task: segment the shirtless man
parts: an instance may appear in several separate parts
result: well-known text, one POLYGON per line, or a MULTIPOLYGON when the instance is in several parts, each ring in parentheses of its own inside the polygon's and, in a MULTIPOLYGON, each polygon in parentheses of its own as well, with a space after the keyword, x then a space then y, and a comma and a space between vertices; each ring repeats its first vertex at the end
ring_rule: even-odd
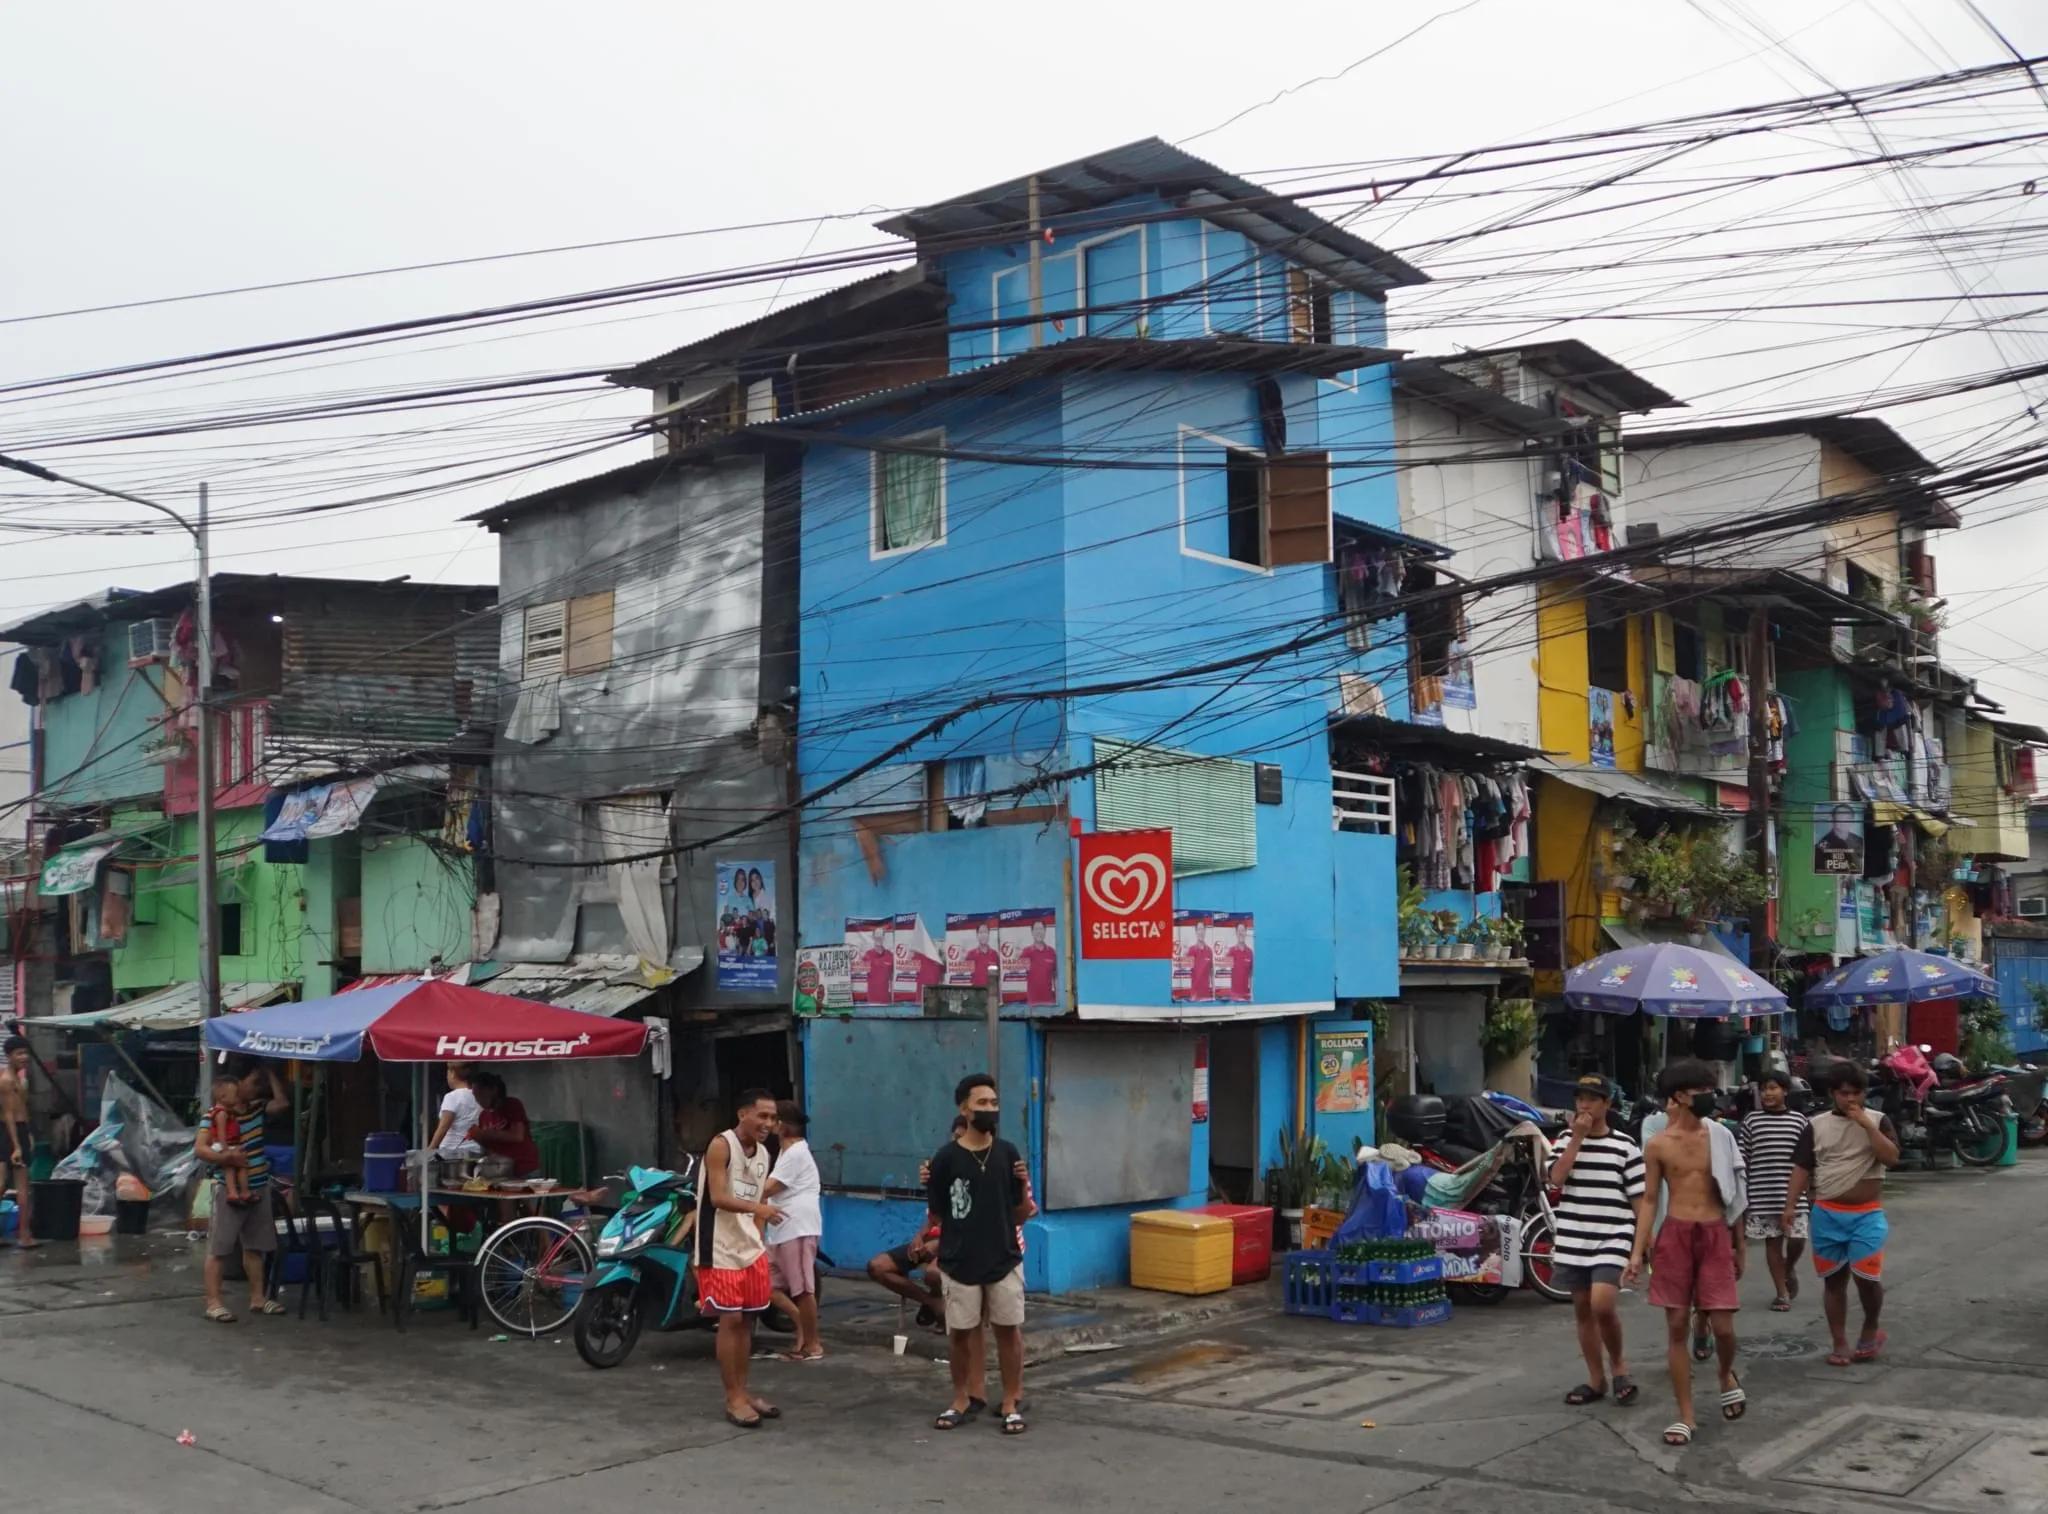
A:
POLYGON ((5 1040, 5 1067, 0 1069, 0 1193, 11 1183, 17 1194, 17 1246, 28 1250, 39 1244, 31 1234, 30 1185, 30 1161, 33 1145, 29 1120, 29 1043, 23 1036, 13 1035, 5 1040))
POLYGON ((1746 1413, 1746 1396, 1734 1372, 1736 1349, 1733 1315, 1739 1307, 1737 1286, 1746 1262, 1742 1221, 1747 1202, 1740 1150, 1731 1132, 1711 1118, 1716 1102, 1714 1072, 1702 1062, 1687 1060, 1670 1064, 1659 1075, 1656 1088, 1664 1100, 1669 1123, 1645 1146, 1645 1189, 1637 1201, 1638 1225, 1624 1284, 1639 1279, 1647 1255, 1651 1262, 1650 1303, 1667 1311, 1667 1365, 1679 1415, 1662 1436, 1667 1446, 1688 1446, 1697 1430, 1687 1328, 1695 1308, 1706 1314, 1719 1356, 1721 1414, 1732 1422, 1746 1413), (1660 1192, 1668 1198, 1661 1229, 1656 1223, 1660 1192))
POLYGON ((1884 1295, 1882 1276, 1888 1225, 1882 1206, 1885 1170, 1901 1159, 1897 1135, 1888 1118, 1865 1107, 1867 1081, 1860 1067, 1845 1061, 1833 1065, 1827 1079, 1833 1108, 1811 1120, 1796 1147, 1781 1223, 1789 1225, 1803 1196, 1812 1194, 1811 1239, 1815 1268, 1824 1281, 1824 1311, 1833 1340, 1827 1364, 1838 1367, 1877 1359, 1887 1339, 1879 1324, 1884 1295), (1862 1307, 1863 1322, 1853 1351, 1846 1336, 1849 1279, 1853 1276, 1862 1307))

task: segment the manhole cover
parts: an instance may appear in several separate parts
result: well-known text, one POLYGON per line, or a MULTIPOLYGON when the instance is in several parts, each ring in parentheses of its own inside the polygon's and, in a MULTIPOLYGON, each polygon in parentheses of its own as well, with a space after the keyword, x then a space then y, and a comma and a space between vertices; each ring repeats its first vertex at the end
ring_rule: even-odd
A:
POLYGON ((1779 1334, 1755 1339, 1747 1339, 1741 1342, 1742 1353, 1754 1359, 1765 1360, 1790 1360, 1818 1355, 1821 1350, 1819 1343, 1802 1336, 1779 1334))

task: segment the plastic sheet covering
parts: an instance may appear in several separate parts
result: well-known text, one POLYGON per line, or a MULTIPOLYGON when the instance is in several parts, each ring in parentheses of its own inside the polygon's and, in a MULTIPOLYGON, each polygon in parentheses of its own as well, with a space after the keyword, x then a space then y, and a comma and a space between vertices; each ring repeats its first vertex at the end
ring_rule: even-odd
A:
POLYGON ((137 1179, 155 1196, 155 1204, 183 1213, 185 1192, 199 1164, 195 1146, 197 1128, 184 1126, 148 1096, 126 1084, 116 1073, 105 1078, 99 1125, 53 1169, 53 1178, 84 1180, 83 1214, 112 1214, 119 1180, 125 1175, 137 1179))
POLYGON ((1430 1176, 1425 1189, 1424 1205, 1428 1210, 1463 1209, 1492 1180, 1514 1147, 1532 1135, 1541 1140, 1541 1132, 1530 1122, 1517 1123, 1503 1139, 1453 1172, 1430 1176))

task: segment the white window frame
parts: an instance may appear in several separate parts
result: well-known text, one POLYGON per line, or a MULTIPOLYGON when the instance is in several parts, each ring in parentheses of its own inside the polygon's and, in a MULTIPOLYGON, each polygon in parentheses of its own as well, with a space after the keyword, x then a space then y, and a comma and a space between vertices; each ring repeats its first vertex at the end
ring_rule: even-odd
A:
POLYGON ((526 679, 561 675, 565 671, 568 636, 568 608, 566 599, 532 605, 525 608, 522 619, 520 677, 526 679), (551 615, 555 622, 555 648, 552 658, 553 666, 533 667, 533 641, 536 617, 545 622, 551 615))
MULTIPOLYGON (((1264 456, 1264 451, 1182 423, 1178 428, 1177 444, 1177 497, 1179 550, 1181 555, 1262 576, 1270 576, 1273 568, 1264 564, 1247 563, 1226 555, 1222 556, 1191 547, 1187 541, 1186 475, 1189 466, 1185 458, 1185 450, 1190 438, 1231 451, 1264 456)), ((1262 517, 1261 531, 1263 539, 1265 523, 1262 517)))
MULTIPOLYGON (((1128 235, 1134 235, 1138 238, 1139 261, 1139 289, 1137 297, 1141 308, 1132 313, 1135 323, 1131 336, 1137 338, 1145 334, 1136 328, 1150 328, 1150 313, 1143 306, 1150 297, 1149 249, 1144 226, 1127 226, 1077 243, 1073 249, 1075 260, 1076 307, 1085 313, 1091 306, 1086 263, 1086 254, 1090 248, 1108 243, 1128 235)), ((1084 313, 1075 318, 1079 329, 1073 335, 1089 336, 1089 316, 1084 313)))
MULTIPOLYGON (((932 458, 939 470, 939 534, 930 541, 897 548, 882 548, 882 513, 881 486, 883 451, 876 450, 870 458, 870 561, 896 558, 946 545, 949 538, 949 482, 947 461, 942 455, 932 458)), ((897 442, 923 444, 942 449, 945 445, 945 431, 940 429, 891 438, 897 442)))

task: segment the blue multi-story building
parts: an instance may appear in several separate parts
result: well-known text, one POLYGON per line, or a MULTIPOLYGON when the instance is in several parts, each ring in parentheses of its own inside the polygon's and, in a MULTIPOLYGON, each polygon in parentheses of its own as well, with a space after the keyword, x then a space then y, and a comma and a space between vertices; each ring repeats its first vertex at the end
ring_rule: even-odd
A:
POLYGON ((1029 1285, 1058 1292, 1119 1279, 1133 1210, 1257 1194, 1286 1130, 1319 1132, 1344 1149, 1370 1133, 1370 1067, 1358 1002, 1398 993, 1391 799, 1369 778, 1332 787, 1332 734, 1350 715, 1406 717, 1409 660, 1400 617, 1373 606, 1417 585, 1441 550, 1399 534, 1384 296, 1421 273, 1300 206, 1157 141, 1144 141, 900 215, 883 228, 915 241, 918 263, 695 348, 732 381, 729 399, 670 360, 671 445, 689 446, 703 411, 745 415, 747 436, 801 448, 791 544, 799 569, 796 789, 804 795, 796 870, 803 947, 852 947, 852 1011, 804 1022, 803 1079, 828 1188, 828 1244, 841 1259, 880 1249, 917 1228, 917 1163, 946 1138, 954 1078, 989 1063, 986 976, 1001 976, 1000 1078, 1007 1132, 1028 1152, 1043 1213, 1026 1231, 1029 1285), (1174 831, 1176 959, 1102 962, 1077 954, 1074 835, 1164 826, 1174 831))

